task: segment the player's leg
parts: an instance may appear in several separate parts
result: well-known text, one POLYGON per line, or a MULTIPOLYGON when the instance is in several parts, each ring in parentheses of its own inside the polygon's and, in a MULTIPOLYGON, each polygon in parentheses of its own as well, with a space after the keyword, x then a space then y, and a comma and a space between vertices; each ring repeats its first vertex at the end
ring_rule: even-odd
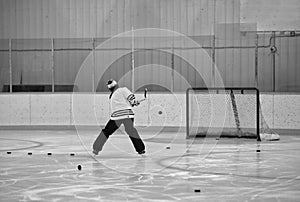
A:
POLYGON ((128 119, 123 119, 122 121, 124 125, 126 133, 128 134, 135 148, 136 152, 139 152, 137 153, 141 154, 145 153, 145 146, 138 133, 135 127, 134 126, 134 120, 132 117, 131 119, 127 118, 128 119))
POLYGON ((119 125, 113 120, 109 120, 105 127, 101 132, 95 141, 94 140, 93 147, 93 153, 96 155, 101 151, 103 147, 110 135, 111 135, 118 129, 120 125, 119 125))

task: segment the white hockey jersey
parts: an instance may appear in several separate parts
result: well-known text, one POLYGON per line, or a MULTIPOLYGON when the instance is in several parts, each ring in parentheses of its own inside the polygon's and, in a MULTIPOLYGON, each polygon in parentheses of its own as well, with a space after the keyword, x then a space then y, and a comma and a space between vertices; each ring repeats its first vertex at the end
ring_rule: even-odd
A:
POLYGON ((120 87, 114 91, 110 99, 111 115, 111 120, 118 120, 126 118, 134 118, 134 113, 132 109, 131 101, 135 99, 134 95, 128 88, 124 87, 120 87))

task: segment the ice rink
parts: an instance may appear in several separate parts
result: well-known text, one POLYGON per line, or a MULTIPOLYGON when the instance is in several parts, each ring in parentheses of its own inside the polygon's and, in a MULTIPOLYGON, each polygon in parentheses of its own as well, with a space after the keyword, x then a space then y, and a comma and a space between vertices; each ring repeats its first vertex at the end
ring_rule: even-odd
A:
POLYGON ((169 132, 162 132, 154 135, 149 131, 139 133, 146 143, 147 156, 143 157, 136 154, 127 135, 120 132, 111 136, 101 153, 95 159, 91 154, 91 146, 97 135, 97 130, 81 130, 79 134, 74 130, 0 130, 1 185, 0 200, 5 201, 299 201, 300 191, 300 136, 281 135, 281 141, 267 142, 258 142, 253 139, 220 138, 222 139, 210 138, 185 139, 185 133, 169 132), (79 164, 82 170, 77 169, 79 164))

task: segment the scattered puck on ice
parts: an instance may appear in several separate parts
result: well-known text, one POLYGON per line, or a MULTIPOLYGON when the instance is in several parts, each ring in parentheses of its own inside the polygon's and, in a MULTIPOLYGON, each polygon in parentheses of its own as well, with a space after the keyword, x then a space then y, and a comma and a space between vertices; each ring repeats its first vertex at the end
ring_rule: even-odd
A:
POLYGON ((162 111, 157 111, 159 112, 157 113, 161 115, 162 113, 162 111))
POLYGON ((12 153, 8 151, 7 154, 11 154, 12 153))
POLYGON ((71 153, 70 156, 75 156, 75 154, 73 153, 71 153))
POLYGON ((201 192, 201 190, 199 189, 195 189, 194 192, 201 192))
POLYGON ((32 155, 32 153, 30 152, 28 152, 28 155, 32 155))
POLYGON ((170 149, 169 145, 168 147, 167 145, 166 149, 170 149))
POLYGON ((47 155, 52 155, 52 153, 48 153, 47 155))
POLYGON ((77 168, 79 170, 83 169, 82 168, 81 165, 78 165, 77 168))
POLYGON ((256 150, 256 152, 260 152, 260 150, 256 150))

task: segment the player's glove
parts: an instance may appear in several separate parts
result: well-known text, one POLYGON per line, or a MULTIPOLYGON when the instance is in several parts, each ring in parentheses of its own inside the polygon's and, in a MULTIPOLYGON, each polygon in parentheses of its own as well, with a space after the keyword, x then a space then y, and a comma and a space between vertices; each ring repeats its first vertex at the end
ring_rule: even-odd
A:
POLYGON ((129 95, 127 99, 132 107, 135 106, 137 106, 141 103, 139 101, 135 100, 135 96, 136 95, 132 94, 130 95, 129 95))
POLYGON ((132 108, 133 106, 137 106, 141 103, 138 101, 134 100, 132 104, 131 103, 132 108))

